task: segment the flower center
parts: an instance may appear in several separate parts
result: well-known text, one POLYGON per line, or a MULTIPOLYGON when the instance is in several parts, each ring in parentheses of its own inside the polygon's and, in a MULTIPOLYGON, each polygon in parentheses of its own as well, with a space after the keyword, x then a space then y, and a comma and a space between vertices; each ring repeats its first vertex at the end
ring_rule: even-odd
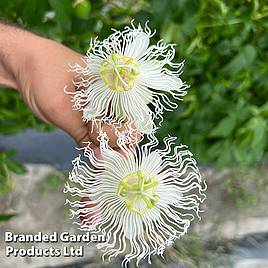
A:
POLYGON ((129 90, 133 88, 134 84, 136 78, 139 73, 139 63, 133 58, 118 54, 113 53, 102 62, 100 69, 100 75, 105 84, 109 87, 110 90, 118 92, 124 92, 129 90))
POLYGON ((138 214, 142 216, 150 209, 154 207, 156 202, 159 198, 159 197, 155 192, 158 185, 158 182, 155 177, 149 178, 145 176, 141 170, 135 172, 128 175, 121 180, 118 187, 117 191, 117 195, 125 198, 125 202, 126 206, 129 210, 138 214))

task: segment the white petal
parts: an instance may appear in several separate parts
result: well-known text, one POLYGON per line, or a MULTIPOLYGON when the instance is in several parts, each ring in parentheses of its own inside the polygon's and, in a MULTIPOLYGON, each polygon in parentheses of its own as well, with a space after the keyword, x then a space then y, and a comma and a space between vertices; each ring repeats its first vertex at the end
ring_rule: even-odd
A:
POLYGON ((149 221, 156 221, 161 217, 161 213, 159 208, 157 207, 155 207, 151 209, 146 212, 144 216, 144 222, 149 221))
MULTIPOLYGON (((113 103, 111 108, 119 119, 123 115, 124 115, 130 118, 135 121, 139 130, 143 133, 151 133, 155 127, 152 116, 152 113, 149 107, 146 105, 145 100, 142 95, 142 89, 138 89, 136 90, 132 90, 128 92, 122 93, 117 93, 121 95, 119 95, 118 101, 113 103)), ((147 94, 146 99, 147 101, 150 97, 149 91, 144 91, 144 94, 147 94)))
POLYGON ((148 104, 152 102, 153 98, 153 92, 149 89, 148 88, 141 85, 136 85, 136 87, 132 89, 135 90, 137 94, 139 94, 144 101, 146 105, 147 104, 148 104))
POLYGON ((120 180, 130 173, 132 173, 134 168, 133 164, 129 158, 125 158, 119 153, 115 151, 111 152, 108 156, 107 154, 102 156, 105 164, 105 174, 112 180, 116 180, 116 184, 118 184, 119 179, 120 180))
POLYGON ((144 156, 143 160, 141 164, 141 170, 145 170, 147 174, 147 176, 151 178, 156 176, 160 172, 162 168, 161 169, 162 160, 161 156, 158 152, 154 151, 149 154, 150 155, 144 156))
POLYGON ((161 66, 156 62, 150 61, 146 61, 148 62, 143 62, 140 67, 140 73, 138 77, 137 78, 137 83, 150 88, 163 91, 173 91, 178 90, 184 85, 181 79, 178 77, 174 75, 170 75, 166 74, 161 70, 161 66))
MULTIPOLYGON (((183 195, 175 185, 174 185, 163 183, 160 179, 159 184, 156 189, 156 194, 160 196, 160 199, 158 200, 158 204, 163 207, 168 207, 169 205, 177 203, 182 197, 183 195)), ((160 175, 159 175, 160 177, 162 176, 160 175)))
POLYGON ((99 75, 100 68, 103 61, 104 60, 100 57, 93 55, 91 55, 86 58, 86 59, 88 63, 88 68, 92 74, 96 74, 99 75))
POLYGON ((124 217, 122 220, 122 226, 125 236, 130 240, 136 239, 135 238, 136 236, 144 234, 143 233, 143 228, 142 221, 140 216, 131 212, 128 212, 124 217))
POLYGON ((86 105, 83 110, 83 117, 85 121, 89 121, 98 117, 101 116, 108 115, 106 114, 110 112, 107 108, 110 102, 113 98, 114 96, 114 92, 110 91, 102 81, 95 82, 85 93, 81 93, 81 97, 76 97, 76 102, 83 104, 82 100, 83 101, 88 104, 86 105))
POLYGON ((124 55, 128 56, 133 57, 136 59, 138 59, 142 57, 146 51, 149 46, 149 44, 150 40, 148 35, 146 33, 138 31, 134 31, 130 33, 130 34, 132 41, 129 42, 126 46, 124 51, 124 55))

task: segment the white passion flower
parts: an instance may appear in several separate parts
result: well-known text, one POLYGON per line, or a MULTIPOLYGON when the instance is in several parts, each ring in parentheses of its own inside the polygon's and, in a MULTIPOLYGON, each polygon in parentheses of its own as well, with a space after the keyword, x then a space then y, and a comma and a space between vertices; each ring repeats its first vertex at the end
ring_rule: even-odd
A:
POLYGON ((199 218, 200 204, 205 198, 204 191, 206 187, 191 153, 185 145, 175 145, 175 137, 168 137, 164 139, 165 149, 157 149, 158 141, 154 136, 149 135, 149 142, 142 145, 136 145, 136 150, 128 143, 124 134, 119 133, 118 144, 122 153, 116 151, 109 147, 107 134, 103 133, 99 135, 100 147, 100 156, 96 156, 90 146, 84 148, 84 155, 73 159, 73 169, 69 176, 70 183, 65 184, 65 193, 70 193, 65 203, 69 204, 72 217, 81 230, 87 231, 95 235, 103 235, 104 239, 96 247, 104 252, 103 257, 111 258, 124 253, 122 266, 127 264, 130 260, 135 259, 137 264, 144 258, 151 264, 151 255, 162 255, 166 246, 172 245, 175 240, 185 234, 195 215, 199 218))
POLYGON ((180 78, 181 71, 184 63, 172 63, 175 53, 174 44, 164 44, 162 40, 150 46, 150 39, 153 35, 146 22, 144 29, 139 24, 136 28, 132 21, 131 27, 125 27, 123 31, 113 30, 113 33, 106 39, 100 42, 97 38, 90 41, 90 47, 84 59, 85 67, 75 63, 70 71, 78 73, 74 82, 76 88, 76 92, 69 92, 65 88, 65 92, 72 94, 73 108, 83 111, 83 120, 87 122, 105 121, 109 123, 131 121, 135 122, 134 127, 144 133, 151 133, 156 129, 155 118, 160 118, 160 125, 162 121, 162 113, 166 110, 171 111, 177 107, 175 99, 180 100, 182 96, 187 94, 186 88, 189 88, 180 78), (153 111, 148 107, 148 103, 152 105, 153 111))

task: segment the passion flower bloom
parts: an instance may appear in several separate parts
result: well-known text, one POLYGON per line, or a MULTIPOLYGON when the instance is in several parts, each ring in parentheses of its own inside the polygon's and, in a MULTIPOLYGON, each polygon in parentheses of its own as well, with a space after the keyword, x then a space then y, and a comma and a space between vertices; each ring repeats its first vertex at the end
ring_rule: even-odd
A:
POLYGON ((77 92, 66 92, 72 94, 73 108, 83 111, 83 121, 121 122, 132 119, 135 123, 135 127, 144 133, 151 133, 157 128, 154 119, 158 118, 161 125, 162 119, 162 113, 166 110, 171 111, 177 107, 175 100, 179 100, 187 93, 186 88, 188 87, 180 78, 180 74, 184 63, 172 63, 175 53, 174 44, 164 44, 162 40, 150 46, 150 39, 153 35, 146 22, 144 29, 139 24, 136 28, 132 22, 131 27, 125 27, 123 31, 113 30, 114 32, 106 39, 100 42, 97 38, 90 41, 90 47, 84 59, 85 67, 78 64, 73 65, 71 71, 78 73, 74 82, 77 92), (151 104, 152 110, 147 106, 151 104))
POLYGON ((90 145, 84 148, 84 155, 73 159, 73 169, 69 176, 70 182, 66 182, 65 189, 71 196, 67 201, 71 208, 72 218, 78 219, 74 222, 79 225, 81 230, 89 231, 96 235, 103 235, 105 240, 98 243, 97 247, 104 252, 103 257, 111 258, 121 254, 126 255, 121 265, 126 265, 131 259, 136 259, 137 265, 141 259, 147 258, 149 262, 152 254, 162 255, 166 246, 172 245, 175 240, 185 234, 195 215, 199 218, 200 204, 205 198, 205 183, 202 179, 195 160, 186 145, 175 145, 175 137, 168 137, 164 139, 165 149, 157 149, 158 141, 154 136, 149 135, 149 142, 142 145, 136 143, 136 148, 130 145, 126 134, 119 133, 118 142, 121 153, 114 150, 108 145, 108 137, 104 132, 99 135, 100 147, 100 156, 96 156, 90 145))

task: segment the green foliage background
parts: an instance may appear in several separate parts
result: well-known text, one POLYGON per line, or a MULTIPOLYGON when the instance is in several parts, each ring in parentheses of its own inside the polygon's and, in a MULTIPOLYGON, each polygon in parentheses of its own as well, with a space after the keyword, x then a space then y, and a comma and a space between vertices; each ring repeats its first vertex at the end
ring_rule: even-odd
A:
MULTIPOLYGON (((111 32, 111 28, 121 29, 134 18, 137 23, 143 23, 149 19, 150 27, 158 30, 153 43, 161 37, 167 42, 177 43, 176 61, 186 60, 183 77, 191 87, 189 93, 176 111, 171 113, 166 113, 164 122, 158 133, 161 138, 169 134, 178 136, 180 141, 190 147, 199 162, 204 163, 210 162, 222 167, 236 164, 247 165, 262 161, 268 149, 267 137, 268 97, 268 5, 266 1, 242 0, 225 1, 221 0, 206 0, 202 1, 192 0, 130 0, 126 1, 90 0, 79 1, 65 0, 16 0, 8 1, 0 0, 0 18, 16 23, 32 31, 62 43, 82 53, 86 52, 90 39, 98 35, 101 39, 107 37, 111 32)), ((11 134, 28 127, 45 130, 50 128, 34 117, 22 102, 17 93, 10 90, 0 90, 0 134, 11 134)))

